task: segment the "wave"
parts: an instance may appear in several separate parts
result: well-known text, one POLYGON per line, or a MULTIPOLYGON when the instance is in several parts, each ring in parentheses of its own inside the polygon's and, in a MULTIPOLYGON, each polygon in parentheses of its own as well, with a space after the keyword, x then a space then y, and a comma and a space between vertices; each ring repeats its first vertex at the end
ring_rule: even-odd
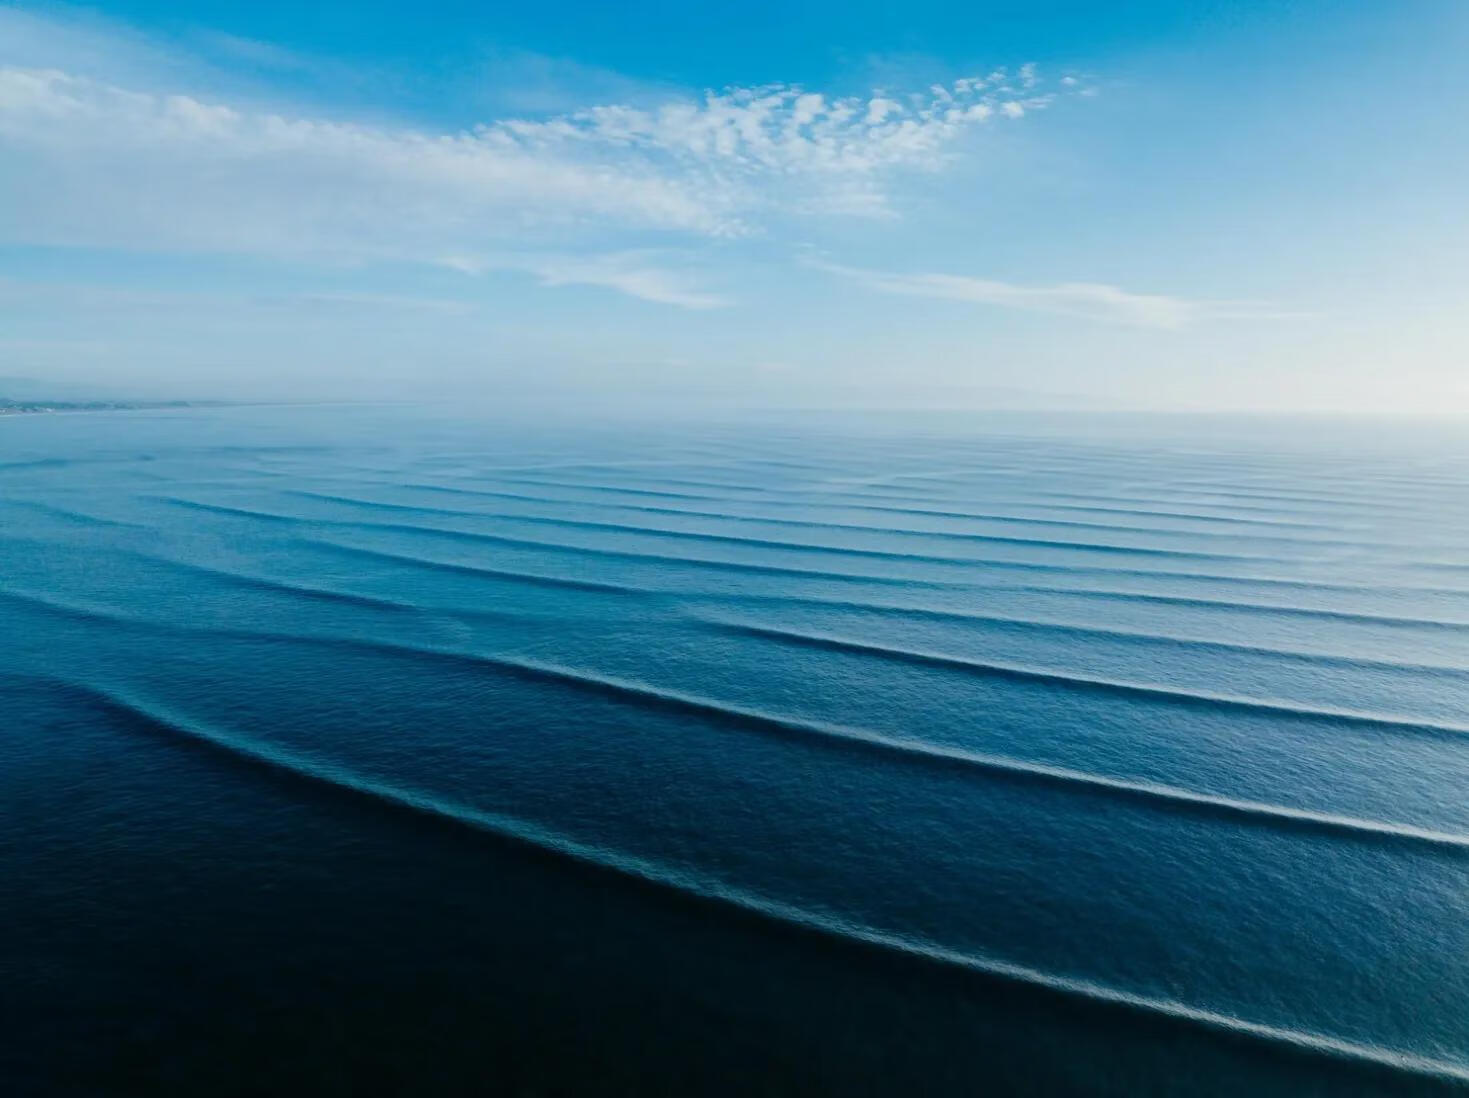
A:
POLYGON ((1072 690, 1148 699, 1211 709, 1224 709, 1313 721, 1355 725, 1399 733, 1448 738, 1469 737, 1469 725, 1420 721, 1398 716, 1368 713, 1332 707, 1312 707, 1280 701, 1126 681, 907 649, 794 630, 734 622, 712 622, 726 631, 830 650, 863 652, 903 661, 960 669, 995 677, 1046 684, 1072 690))
MULTIPOLYGON (((564 518, 516 515, 499 517, 513 522, 715 543, 799 553, 829 554, 873 559, 953 566, 966 566, 984 562, 975 559, 890 550, 792 542, 733 535, 564 518)), ((1214 553, 1155 547, 1132 547, 1113 544, 974 534, 965 536, 970 540, 994 544, 1187 560, 1250 561, 1279 559, 1261 555, 1214 553)), ((501 537, 478 532, 403 524, 319 518, 211 504, 175 497, 155 497, 162 501, 191 508, 241 516, 256 516, 271 520, 437 534, 474 539, 501 537)))
MULTIPOLYGON (((809 498, 787 499, 764 497, 758 500, 736 500, 722 496, 699 497, 705 501, 725 503, 734 502, 805 509, 815 506, 823 508, 977 521, 1000 521, 1095 529, 1172 534, 1217 534, 1217 531, 1190 531, 1132 524, 1089 522, 925 506, 899 506, 869 502, 869 495, 843 492, 824 492, 820 494, 842 502, 815 502, 809 498)), ((1009 500, 1012 504, 1043 510, 1131 515, 1139 517, 1167 518, 1210 523, 1275 528, 1338 530, 1342 527, 1329 524, 1279 519, 1213 515, 1203 513, 1042 503, 1029 503, 1022 498, 1009 500)), ((574 489, 592 487, 587 485, 562 485, 549 482, 535 482, 574 489)), ((596 489, 612 491, 611 487, 598 485, 596 489)), ((798 494, 783 489, 786 494, 798 494)), ((1319 544, 1315 540, 1305 544, 1319 544)))
MULTIPOLYGON (((801 486, 748 485, 680 478, 659 478, 655 483, 769 495, 772 491, 787 495, 819 495, 865 501, 877 498, 921 504, 925 502, 903 492, 876 490, 897 478, 921 478, 925 474, 900 474, 896 477, 854 480, 838 480, 801 486), (844 487, 865 489, 861 491, 842 491, 844 487)), ((1126 503, 1169 506, 1190 506, 1191 502, 1177 498, 1191 493, 1175 492, 1162 498, 1115 494, 1095 497, 1076 493, 1043 490, 1036 494, 1059 498, 1091 499, 1104 498, 1126 503)), ((544 477, 510 478, 491 476, 493 480, 581 490, 620 492, 650 492, 649 488, 635 489, 584 481, 551 480, 544 477)), ((1256 521, 1272 525, 1300 525, 1304 523, 1280 518, 1279 507, 1251 506, 1245 503, 1217 503, 1205 501, 1204 506, 1226 508, 1232 511, 1253 512, 1264 517, 1256 521)), ((1233 497, 1229 493, 1200 490, 1191 495, 1228 499, 1263 501, 1270 498, 1241 493, 1233 497)), ((1195 517, 1206 520, 1251 522, 1244 518, 1198 513, 1195 517)), ((1001 475, 1029 477, 1037 471, 1032 466, 1023 469, 1002 471, 1001 475)), ((734 497, 709 495, 706 491, 702 498, 727 501, 734 497)), ((1321 502, 1333 504, 1362 502, 1344 498, 1321 502)), ((995 471, 986 469, 972 472, 990 474, 995 471)), ((931 491, 935 486, 918 485, 931 491)), ((1304 525, 1315 526, 1320 524, 1307 521, 1304 525)), ((1288 500, 1293 503, 1310 501, 1288 500)))
POLYGON ((73 459, 59 458, 44 458, 40 459, 20 460, 0 463, 0 472, 5 472, 43 468, 63 468, 75 463, 73 459))
MULTIPOLYGON (((446 489, 463 494, 557 506, 570 506, 692 518, 707 518, 725 522, 862 533, 968 543, 993 541, 997 536, 967 531, 918 529, 907 527, 880 526, 815 519, 798 519, 597 500, 581 500, 485 490, 446 489)), ((1246 538, 1308 548, 1327 547, 1365 547, 1366 543, 1273 536, 1226 534, 1216 531, 1191 531, 1115 523, 1102 523, 999 514, 964 514, 937 512, 921 512, 900 508, 847 508, 854 510, 882 510, 889 513, 940 515, 953 518, 1005 524, 1168 537, 1205 538, 1246 538)), ((280 494, 378 510, 462 518, 501 518, 530 521, 551 521, 539 516, 512 515, 379 501, 337 494, 295 489, 280 494)), ((1020 539, 1027 544, 1062 545, 1094 548, 1093 543, 1020 539)), ((402 488, 435 491, 432 486, 403 484, 402 488)), ((1141 546, 1136 549, 1146 552, 1156 547, 1141 546)), ((1134 547, 1117 546, 1118 551, 1134 547)))
MULTIPOLYGON (((132 553, 135 558, 173 570, 194 574, 248 590, 262 591, 336 604, 415 615, 431 612, 429 608, 389 599, 261 576, 143 553, 132 553)), ((475 614, 485 613, 476 609, 475 614)))
MULTIPOLYGON (((784 551, 831 553, 892 560, 911 560, 945 565, 978 563, 974 558, 940 556, 903 551, 803 543, 734 535, 575 519, 540 516, 504 515, 499 517, 506 520, 565 527, 708 541, 784 551)), ((1086 542, 973 533, 931 533, 918 531, 896 530, 818 522, 793 522, 786 519, 781 525, 954 539, 972 542, 1131 555, 1154 556, 1196 560, 1246 560, 1275 559, 1256 555, 1216 553, 1148 546, 1131 546, 1108 543, 1086 542)), ((731 516, 714 515, 722 520, 731 516)))
POLYGON ((1026 504, 1021 501, 1021 506, 1029 506, 1039 509, 1084 513, 1121 514, 1141 517, 1178 518, 1193 521, 1235 525, 1334 530, 1338 531, 1344 529, 1340 524, 1336 524, 1278 518, 1214 515, 1195 512, 1150 509, 1133 507, 1112 507, 1096 505, 1046 503, 1026 504))
MULTIPOLYGON (((1253 614, 1277 613, 1288 616, 1396 627, 1420 627, 1453 631, 1469 629, 1469 622, 1387 615, 1290 605, 1246 602, 1106 589, 1022 584, 992 584, 988 585, 956 585, 976 592, 995 591, 1026 594, 1042 594, 1119 601, 1133 601, 1210 609, 1238 610, 1253 614)), ((776 595, 743 595, 737 597, 754 601, 781 601, 834 607, 878 614, 904 615, 960 622, 1002 620, 982 613, 836 599, 822 599, 806 596, 776 595)), ((920 582, 894 581, 900 587, 943 587, 935 581, 920 582)), ((1140 633, 1134 635, 1151 636, 1155 634, 1140 633)))
MULTIPOLYGON (((721 503, 735 502, 788 507, 811 507, 815 496, 842 502, 820 503, 815 505, 890 512, 907 512, 961 518, 982 518, 980 514, 931 509, 933 501, 898 493, 843 491, 839 485, 823 484, 800 488, 764 488, 758 498, 732 496, 725 494, 675 492, 630 487, 625 484, 611 485, 580 481, 551 480, 544 478, 509 478, 496 476, 489 479, 503 483, 627 495, 661 496, 721 503), (791 499, 776 498, 772 493, 799 498, 791 499), (896 503, 904 503, 912 506, 897 507, 896 503), (879 500, 892 501, 885 504, 879 500)), ((1199 514, 1197 518, 1229 521, 1228 517, 1199 514)))
POLYGON ((492 579, 502 579, 531 585, 600 593, 641 596, 650 596, 658 593, 628 585, 463 563, 442 561, 386 551, 346 545, 317 539, 303 539, 302 543, 343 555, 386 562, 402 563, 434 571, 492 579))
MULTIPOLYGON (((572 545, 479 532, 440 529, 406 524, 361 522, 311 518, 158 497, 182 506, 288 523, 408 533, 618 559, 630 559, 695 567, 915 588, 1053 594, 1081 598, 1158 604, 1216 610, 1220 609, 1373 625, 1458 631, 1469 630, 1469 621, 1385 614, 1286 604, 1249 602, 1184 595, 1106 589, 1018 584, 981 584, 972 582, 898 578, 689 557, 572 545)), ((989 563, 1026 570, 1045 569, 1049 571, 1070 573, 1082 570, 1068 566, 1002 562, 969 561, 970 565, 989 563)), ((904 612, 929 615, 950 613, 916 608, 904 612)), ((904 608, 870 605, 872 610, 899 610, 904 608)), ((312 544, 335 545, 328 541, 312 544)))
MULTIPOLYGON (((533 681, 547 682, 600 696, 694 716, 757 733, 810 741, 921 765, 956 769, 990 778, 1059 787, 1065 791, 1123 799, 1161 810, 1186 812, 1262 826, 1315 831, 1372 842, 1397 842, 1444 852, 1469 853, 1469 836, 1399 823, 1391 823, 1191 790, 1156 782, 1121 778, 885 734, 874 730, 792 717, 539 660, 362 638, 170 624, 139 619, 113 610, 75 605, 43 596, 4 591, 0 596, 78 620, 173 633, 191 633, 218 638, 291 643, 492 670, 533 681)), ((835 647, 848 647, 841 640, 727 624, 732 631, 775 634, 835 647)), ((933 663, 954 664, 991 671, 994 667, 941 656, 883 650, 933 663)), ((1094 685, 1095 680, 1077 680, 1041 673, 1047 680, 1094 685)))
POLYGON ((291 524, 309 521, 296 516, 286 515, 263 510, 211 503, 173 496, 156 496, 155 500, 186 509, 208 513, 255 519, 286 524, 291 524))
MULTIPOLYGON (((259 517, 286 524, 400 532, 445 537, 450 539, 617 559, 625 559, 735 571, 837 579, 859 579, 865 582, 908 583, 903 581, 828 573, 815 570, 730 561, 720 561, 555 543, 482 532, 438 529, 407 524, 373 523, 309 518, 166 497, 159 498, 183 507, 244 517, 259 517)), ((603 591, 628 591, 635 590, 622 585, 521 572, 484 566, 442 561, 342 544, 319 539, 304 538, 301 543, 342 553, 413 564, 436 570, 603 591)), ((925 581, 912 581, 912 585, 924 585, 925 581)))
MULTIPOLYGON (((111 553, 178 572, 184 572, 247 590, 259 591, 342 605, 412 614, 434 613, 434 608, 363 594, 250 574, 130 549, 112 548, 111 553)), ((494 613, 486 610, 457 608, 452 612, 459 616, 478 616, 494 613)), ((32 598, 16 591, 0 589, 0 597, 32 598)), ((49 542, 35 542, 41 547, 49 542)))
MULTIPOLYGON (((987 590, 1046 590, 1067 595, 1081 589, 1065 588, 1033 588, 932 579, 913 579, 860 573, 840 572, 740 561, 732 561, 573 545, 496 535, 471 535, 467 536, 520 548, 528 548, 597 558, 663 565, 683 566, 702 571, 720 571, 751 575, 765 575, 824 582, 865 584, 906 590, 921 589, 926 590, 980 592, 987 590)), ((371 553, 384 558, 436 568, 503 576, 532 578, 530 574, 477 566, 452 564, 409 555, 357 548, 319 539, 302 539, 303 543, 345 552, 371 553)), ((1016 563, 1016 569, 1070 572, 1077 570, 1064 567, 1016 563)), ((625 590, 651 594, 680 595, 675 591, 656 592, 652 589, 624 586, 625 590)), ((415 532, 432 534, 441 532, 428 528, 408 527, 415 532)), ((885 609, 877 604, 854 604, 880 609, 885 609)))
MULTIPOLYGON (((1079 636, 1165 642, 1203 650, 1260 655, 1355 670, 1364 668, 1443 675, 1463 674, 1467 669, 1456 665, 1355 657, 1154 632, 1084 625, 997 614, 945 610, 793 595, 691 595, 639 586, 437 560, 304 538, 303 543, 344 555, 413 565, 432 570, 562 588, 645 598, 692 598, 741 602, 765 602, 1015 626, 1079 636)), ((422 607, 389 599, 256 576, 155 555, 132 552, 141 559, 248 587, 320 600, 398 611, 429 611, 465 615, 464 609, 422 607)), ((680 563, 879 584, 895 582, 889 577, 868 577, 683 558, 627 553, 635 559, 680 563)), ((1336 615, 1342 612, 1211 600, 1208 604, 1251 609, 1282 609, 1288 613, 1336 615)), ((981 588, 938 581, 896 581, 902 587, 981 588)), ((1371 616, 1371 621, 1452 626, 1457 623, 1371 616)), ((606 551, 538 542, 516 543, 600 555, 606 551)), ((1357 590, 1346 586, 1281 580, 1276 582, 1293 586, 1357 590)), ((1234 579, 1184 573, 1139 572, 1143 575, 1208 579, 1234 579)), ((1047 570, 1111 573, 1121 570, 1038 566, 1047 570)), ((1031 588, 1051 593, 1093 593, 1096 589, 1031 588)), ((1106 597, 1149 598, 1146 593, 1098 592, 1106 597)), ((49 511, 62 509, 30 501, 11 501, 49 511)), ((139 525, 100 518, 103 523, 133 527, 139 525)), ((94 517, 77 513, 76 520, 90 522, 94 517)), ((1032 566, 1018 563, 1014 567, 1028 571, 1032 566)), ((231 515, 244 509, 231 508, 231 515)), ((221 505, 202 504, 212 509, 221 505)))
MULTIPOLYGON (((1070 565, 977 558, 961 558, 966 565, 1083 575, 1124 576, 1355 594, 1368 594, 1385 591, 1446 596, 1469 596, 1469 589, 1421 585, 1367 585, 1250 575, 1238 575, 1090 565, 1070 565)), ((502 498, 546 504, 606 507, 679 516, 705 517, 723 520, 915 536, 974 540, 975 535, 952 532, 939 532, 739 515, 660 507, 548 498, 522 494, 405 484, 398 487, 502 498)), ((313 491, 293 490, 285 494, 373 509, 457 518, 498 519, 533 522, 541 521, 563 523, 567 520, 387 502, 313 491)), ((681 533, 653 528, 650 533, 681 533)), ((937 558, 946 562, 954 558, 937 558)))
POLYGON ((1329 507, 1345 506, 1354 507, 1365 505, 1377 506, 1387 501, 1381 498, 1354 493, 1286 492, 1279 490, 1249 490, 1224 482, 1205 482, 1186 486, 1180 494, 1193 494, 1225 499, 1236 499, 1277 502, 1295 506, 1303 503, 1329 507))
MULTIPOLYGON (((718 571, 900 587, 948 590, 973 590, 974 584, 921 579, 905 579, 783 566, 581 546, 496 535, 387 524, 347 523, 280 516, 281 520, 307 525, 320 525, 395 530, 420 534, 443 535, 453 539, 505 545, 509 547, 549 551, 598 558, 690 567, 699 570, 718 571)), ((299 543, 346 554, 366 555, 413 564, 436 570, 514 579, 585 589, 635 591, 639 589, 623 585, 520 572, 484 566, 447 562, 342 544, 322 539, 302 538, 299 543)))
POLYGON ((1442 570, 1456 573, 1469 571, 1469 561, 1451 561, 1431 560, 1418 563, 1420 567, 1433 570, 1442 570))
MULTIPOLYGON (((1130 630, 996 614, 896 607, 856 601, 787 595, 689 595, 646 587, 450 562, 307 539, 306 544, 366 560, 402 563, 448 573, 662 601, 673 607, 691 602, 798 605, 829 609, 925 616, 1033 630, 1044 633, 1133 642, 1155 642, 1202 652, 1248 655, 1353 671, 1369 670, 1415 674, 1454 679, 1469 678, 1469 667, 1343 655, 1138 630, 1130 630)), ((123 551, 139 560, 250 589, 372 609, 419 614, 446 614, 453 617, 506 617, 506 613, 481 608, 429 606, 252 574, 136 551, 123 551)))
POLYGON ((699 873, 576 838, 531 821, 454 802, 354 772, 318 758, 180 718, 160 706, 115 691, 62 682, 60 687, 138 734, 189 747, 281 780, 371 807, 450 828, 650 888, 678 900, 748 917, 849 948, 854 947, 959 972, 1003 987, 1229 1039, 1253 1041, 1271 1049, 1329 1059, 1450 1084, 1469 1082, 1469 1065, 1318 1033, 1253 1021, 1165 997, 1141 994, 1088 979, 1055 973, 858 922, 835 913, 800 906, 699 873))
POLYGON ((1260 614, 1272 614, 1375 625, 1446 630, 1469 630, 1469 621, 1385 614, 1286 604, 1248 602, 1183 595, 1090 588, 1048 587, 1016 584, 1003 586, 1003 590, 1026 593, 1062 594, 1116 601, 1134 601, 1196 608, 1238 610, 1260 614))
POLYGON ((1245 655, 1355 671, 1368 670, 1415 673, 1446 678, 1469 678, 1469 666, 1357 656, 1142 630, 1135 630, 988 613, 911 608, 838 599, 776 594, 768 595, 695 596, 695 600, 722 603, 768 603, 883 614, 906 615, 1020 628, 1087 639, 1152 642, 1202 652, 1245 655))
MULTIPOLYGON (((810 484, 802 488, 774 489, 768 486, 750 490, 760 492, 760 498, 740 497, 741 502, 778 503, 769 496, 772 491, 778 491, 785 495, 801 497, 797 500, 787 500, 781 505, 810 506, 812 496, 868 502, 883 499, 923 506, 931 501, 900 493, 842 491, 838 484, 810 484)), ((584 481, 553 480, 543 477, 514 477, 492 476, 487 478, 498 482, 608 493, 700 499, 721 502, 733 502, 735 497, 704 492, 691 493, 642 487, 631 487, 624 483, 613 485, 584 481)), ((1251 510, 1272 516, 1278 514, 1278 509, 1252 508, 1242 506, 1222 505, 1234 510, 1251 510)), ((1042 492, 1038 495, 1055 495, 1061 498, 1091 499, 1091 496, 1068 493, 1042 492)), ((1109 497, 1124 502, 1149 502, 1148 500, 1125 497, 1109 497)), ((697 488, 722 488, 727 486, 714 484, 696 484, 697 488)), ((1162 504, 1171 501, 1150 501, 1162 504)))
POLYGON ((5 501, 5 505, 24 508, 80 525, 138 529, 144 529, 144 524, 115 519, 107 518, 45 502, 34 500, 10 499, 5 501))
POLYGON ((648 497, 704 500, 713 498, 703 494, 656 490, 643 488, 618 487, 588 484, 566 483, 533 478, 522 478, 498 476, 489 478, 500 483, 525 484, 539 486, 559 487, 648 497))
MULTIPOLYGON (((183 507, 289 524, 409 533, 472 542, 709 569, 901 587, 1062 595, 1079 598, 1148 603, 1216 610, 1222 609, 1372 625, 1454 631, 1469 630, 1469 621, 1386 614, 1284 604, 1251 602, 1195 596, 1108 589, 891 577, 702 558, 573 545, 487 533, 402 524, 310 518, 167 497, 155 497, 183 507)), ((949 563, 988 564, 1020 569, 1079 574, 1082 568, 1026 562, 956 561, 936 557, 949 563)), ((862 604, 866 609, 946 616, 950 612, 862 604)), ((303 539, 306 543, 346 550, 335 542, 303 539)), ((437 568, 442 562, 424 562, 422 558, 402 557, 437 568)), ((885 553, 911 561, 925 558, 885 553)), ((1163 573, 1159 574, 1189 578, 1188 573, 1163 573)))
MULTIPOLYGON (((673 485, 679 487, 689 487, 761 494, 769 489, 767 485, 753 485, 722 481, 706 480, 688 477, 659 477, 643 478, 642 483, 651 483, 659 485, 673 485)), ((542 478, 517 478, 523 483, 552 483, 542 478)))
POLYGON ((1200 506, 1226 510, 1232 514, 1241 513, 1269 518, 1278 518, 1282 513, 1281 508, 1256 506, 1240 503, 1211 503, 1179 498, 1179 493, 1161 498, 1143 495, 1134 495, 1101 491, 1085 493, 1050 489, 1034 489, 1033 494, 1039 497, 1082 501, 1092 506, 1097 500, 1147 507, 1165 507, 1169 506, 1192 507, 1200 506))

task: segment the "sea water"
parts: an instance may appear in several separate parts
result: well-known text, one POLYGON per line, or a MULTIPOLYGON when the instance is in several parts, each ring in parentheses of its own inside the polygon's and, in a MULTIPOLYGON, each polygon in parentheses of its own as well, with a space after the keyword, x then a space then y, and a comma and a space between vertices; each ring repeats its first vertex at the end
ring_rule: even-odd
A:
POLYGON ((0 419, 0 1012, 8 1093, 1389 1094, 1469 1091, 1469 433, 1445 424, 1169 417, 795 415, 676 421, 532 420, 407 407, 321 406, 122 411, 0 419))

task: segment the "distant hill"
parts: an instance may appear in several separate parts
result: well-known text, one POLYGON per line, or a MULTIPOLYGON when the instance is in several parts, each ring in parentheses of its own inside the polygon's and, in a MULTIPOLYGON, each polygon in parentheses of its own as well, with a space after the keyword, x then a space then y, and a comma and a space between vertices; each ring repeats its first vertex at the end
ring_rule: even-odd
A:
POLYGON ((195 406, 200 402, 182 401, 113 401, 91 400, 78 401, 56 400, 19 400, 0 396, 0 415, 65 411, 119 410, 131 409, 185 407, 195 406))
POLYGON ((212 401, 165 400, 106 386, 19 376, 0 376, 0 415, 52 411, 117 410, 149 408, 185 407, 217 403, 212 401))

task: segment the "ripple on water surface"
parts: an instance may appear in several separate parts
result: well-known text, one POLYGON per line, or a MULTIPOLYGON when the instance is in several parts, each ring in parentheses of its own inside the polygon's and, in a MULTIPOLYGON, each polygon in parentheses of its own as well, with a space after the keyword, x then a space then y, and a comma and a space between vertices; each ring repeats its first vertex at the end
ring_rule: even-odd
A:
POLYGON ((925 1079, 936 1092, 1463 1092, 1469 1081, 1469 583, 1469 447, 1454 438, 1279 435, 1253 423, 1117 428, 1093 421, 786 421, 692 428, 481 424, 410 409, 242 409, 10 419, 0 483, 4 788, 19 838, 0 857, 10 888, 5 968, 27 1012, 10 1074, 39 1091, 217 1087, 257 1037, 276 1047, 258 1086, 315 1077, 346 1093, 388 1075, 410 1090, 475 1091, 499 1069, 508 1085, 545 1091, 887 1093, 925 1079))

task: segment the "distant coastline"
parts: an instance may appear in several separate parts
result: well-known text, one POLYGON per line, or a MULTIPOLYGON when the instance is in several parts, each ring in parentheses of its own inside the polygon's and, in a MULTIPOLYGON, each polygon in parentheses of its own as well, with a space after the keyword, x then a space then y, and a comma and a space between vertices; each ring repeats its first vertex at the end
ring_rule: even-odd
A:
POLYGON ((167 401, 79 400, 18 400, 0 397, 0 416, 13 415, 95 411, 114 411, 222 406, 223 402, 175 400, 167 401))

